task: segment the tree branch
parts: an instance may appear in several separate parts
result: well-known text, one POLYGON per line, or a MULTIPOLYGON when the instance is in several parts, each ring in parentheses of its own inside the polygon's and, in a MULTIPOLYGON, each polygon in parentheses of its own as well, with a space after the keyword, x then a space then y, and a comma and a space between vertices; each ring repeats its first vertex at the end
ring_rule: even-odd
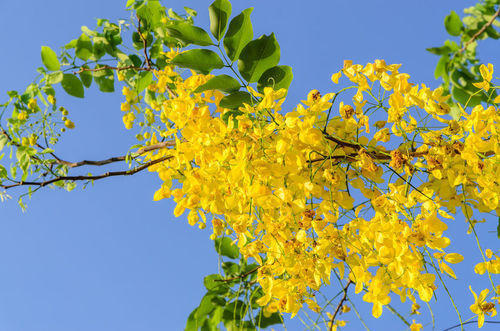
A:
MULTIPOLYGON (((66 161, 56 158, 55 163, 62 164, 72 168, 88 165, 100 166, 105 165, 110 163, 124 161, 126 158, 126 156, 120 156, 116 157, 113 157, 103 160, 94 161, 90 160, 84 160, 77 162, 72 162, 66 161)), ((175 141, 166 141, 155 144, 143 147, 133 154, 141 155, 147 152, 163 148, 169 146, 175 146, 175 141)))
POLYGON ((337 138, 327 134, 325 134, 325 139, 332 141, 342 146, 347 147, 354 148, 352 149, 358 150, 362 148, 362 145, 348 142, 343 141, 337 138))
POLYGON ((337 306, 335 311, 331 319, 329 330, 332 331, 335 321, 335 319, 340 310, 340 309, 345 301, 347 300, 347 294, 349 286, 354 282, 351 280, 349 280, 345 287, 343 289, 344 294, 342 298, 337 306))
POLYGON ((95 72, 100 71, 107 70, 107 69, 120 71, 127 70, 147 71, 152 71, 152 69, 150 68, 137 67, 132 65, 123 67, 115 67, 107 65, 101 67, 92 69, 93 68, 85 68, 81 67, 78 71, 74 72, 74 74, 78 74, 82 72, 87 71, 95 72))
POLYGON ((477 39, 488 27, 492 25, 495 20, 500 14, 500 8, 499 8, 490 20, 479 30, 473 35, 471 39, 466 42, 460 51, 461 52, 463 52, 466 48, 466 47, 477 39))
POLYGON ((9 189, 14 187, 23 186, 36 186, 43 187, 54 183, 62 180, 65 181, 69 181, 98 180, 104 178, 118 176, 127 176, 132 175, 141 171, 151 166, 169 159, 173 158, 173 156, 165 156, 159 159, 153 160, 147 163, 129 170, 123 171, 107 172, 103 174, 94 176, 90 175, 82 176, 59 176, 50 180, 39 182, 21 181, 11 185, 2 185, 1 187, 4 189, 9 189))
POLYGON ((233 278, 217 279, 213 281, 220 282, 227 282, 240 279, 243 279, 249 275, 257 271, 261 266, 257 266, 249 271, 239 275, 240 276, 232 277, 233 278))
POLYGON ((151 69, 151 62, 148 56, 147 49, 147 41, 143 35, 142 36, 141 27, 141 21, 138 15, 137 14, 138 24, 138 33, 143 43, 144 48, 143 49, 144 54, 146 62, 148 68, 151 69))

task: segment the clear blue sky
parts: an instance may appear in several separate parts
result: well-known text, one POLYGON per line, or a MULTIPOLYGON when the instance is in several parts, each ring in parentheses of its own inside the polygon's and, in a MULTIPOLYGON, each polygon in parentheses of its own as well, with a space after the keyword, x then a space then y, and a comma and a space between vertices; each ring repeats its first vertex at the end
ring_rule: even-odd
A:
MULTIPOLYGON (((181 330, 190 311, 195 308, 204 293, 202 277, 217 271, 217 258, 208 231, 190 227, 184 217, 172 217, 173 205, 170 201, 153 202, 152 197, 160 182, 155 175, 146 172, 131 177, 100 180, 83 190, 79 187, 71 193, 48 189, 35 195, 28 203, 28 211, 23 214, 14 200, 0 205, 0 331, 92 331, 181 330)), ((402 71, 408 72, 414 81, 437 86, 432 73, 438 58, 425 51, 426 47, 438 46, 447 38, 442 21, 451 9, 458 12, 475 2, 462 0, 418 1, 385 0, 355 1, 250 1, 234 0, 233 14, 251 6, 255 7, 252 17, 255 36, 275 32, 282 50, 281 63, 293 66, 295 77, 289 95, 290 104, 295 104, 314 88, 327 93, 332 87, 330 76, 340 68, 345 58, 362 64, 381 57, 389 63, 403 63, 402 71)), ((36 67, 41 66, 40 45, 47 45, 55 49, 80 35, 80 25, 94 26, 96 18, 128 18, 123 1, 107 0, 66 1, 60 0, 0 1, 0 33, 1 53, 0 104, 5 99, 7 90, 24 88, 36 75, 36 67)), ((119 93, 102 95, 93 87, 84 100, 59 95, 58 100, 66 105, 76 126, 59 145, 59 154, 68 160, 99 159, 124 154, 135 139, 123 127, 119 105, 122 99, 119 93)), ((358 303, 366 322, 373 330, 404 329, 402 324, 387 311, 379 321, 370 316, 371 304, 358 303)), ((435 311, 438 330, 454 325, 458 321, 448 298, 441 291, 438 295, 440 304, 435 311)), ((197 23, 208 30, 208 0, 167 2, 166 7, 182 8, 185 4, 199 11, 197 23)), ((471 315, 467 309, 472 300, 469 290, 458 282, 450 287, 467 319, 471 315)), ((500 65, 498 48, 489 43, 478 50, 482 61, 500 65)), ((455 245, 457 250, 469 250, 473 245, 470 238, 455 245)), ((465 222, 461 218, 449 227, 464 233, 465 222)), ((346 319, 354 321, 347 330, 356 330, 361 327, 352 313, 346 319)), ((474 277, 475 290, 479 290, 486 278, 474 277)), ((499 248, 493 234, 487 234, 493 241, 486 247, 499 248)), ((431 320, 425 305, 422 309, 424 322, 431 320)), ((291 324, 290 330, 301 329, 296 318, 291 324)), ((485 330, 494 328, 485 324, 485 330)))

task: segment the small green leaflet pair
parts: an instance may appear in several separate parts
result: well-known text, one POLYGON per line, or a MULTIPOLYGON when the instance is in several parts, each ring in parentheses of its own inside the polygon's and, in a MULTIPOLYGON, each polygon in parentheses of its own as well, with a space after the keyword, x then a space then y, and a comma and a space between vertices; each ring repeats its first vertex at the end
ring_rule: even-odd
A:
POLYGON ((477 57, 476 50, 479 40, 490 38, 495 40, 500 38, 500 33, 494 28, 500 26, 499 22, 495 18, 498 0, 485 0, 471 7, 464 9, 464 13, 469 15, 462 18, 454 11, 444 18, 444 26, 450 36, 460 38, 459 43, 447 39, 442 46, 426 49, 433 54, 440 56, 434 72, 435 78, 443 78, 442 86, 446 94, 451 94, 452 98, 449 102, 451 109, 450 114, 454 120, 459 120, 462 112, 455 102, 467 107, 473 107, 481 103, 489 103, 497 96, 497 92, 493 89, 487 93, 473 85, 473 83, 483 81, 479 71, 481 63, 477 57))
POLYGON ((273 33, 253 39, 253 29, 250 17, 253 8, 246 9, 229 21, 232 10, 231 3, 227 0, 216 0, 209 6, 210 26, 210 31, 218 43, 213 42, 207 32, 201 28, 192 25, 184 21, 170 21, 167 29, 171 37, 175 37, 183 43, 217 47, 221 52, 223 59, 214 51, 203 48, 196 48, 181 53, 172 59, 171 63, 184 68, 188 68, 207 75, 214 69, 230 68, 238 78, 223 74, 214 77, 205 84, 199 87, 195 92, 200 92, 217 89, 229 94, 221 101, 221 107, 236 109, 244 102, 249 103, 253 97, 245 90, 239 90, 251 83, 257 83, 257 90, 262 93, 265 87, 271 87, 276 90, 282 88, 288 89, 293 78, 292 68, 288 66, 278 65, 280 58, 280 47, 273 33), (232 67, 237 60, 238 74, 232 67), (225 55, 221 49, 221 39, 225 55))

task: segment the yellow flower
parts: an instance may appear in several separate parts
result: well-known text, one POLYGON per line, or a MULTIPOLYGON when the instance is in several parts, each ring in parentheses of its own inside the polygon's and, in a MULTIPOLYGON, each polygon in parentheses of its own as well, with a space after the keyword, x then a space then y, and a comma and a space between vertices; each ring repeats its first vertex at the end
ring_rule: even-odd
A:
POLYGON ((334 84, 338 84, 338 82, 342 74, 342 72, 340 71, 336 73, 334 73, 331 77, 331 79, 334 84))
POLYGON ((64 124, 68 129, 73 129, 75 127, 74 123, 70 120, 69 119, 65 121, 64 124))
POLYGON ((54 103, 55 105, 56 100, 54 96, 50 95, 48 95, 47 99, 49 103, 53 105, 54 103))
POLYGON ((127 129, 131 129, 133 125, 133 123, 135 119, 135 115, 131 112, 130 113, 126 113, 123 117, 123 122, 126 128, 127 129))
POLYGON ((472 312, 478 315, 478 327, 480 328, 484 325, 485 313, 490 315, 492 317, 496 315, 496 309, 494 303, 486 302, 485 300, 490 290, 485 289, 481 292, 478 298, 476 294, 472 289, 470 285, 469 288, 473 295, 475 299, 475 303, 469 307, 472 312))
POLYGON ((18 112, 17 119, 20 120, 26 120, 28 117, 28 113, 24 111, 23 111, 19 113, 18 112))
POLYGON ((30 110, 34 110, 37 106, 37 100, 33 98, 31 99, 30 99, 28 103, 28 107, 30 110))
POLYGON ((342 308, 342 313, 346 313, 350 311, 352 309, 347 305, 343 305, 342 308))
POLYGON ((413 320, 411 325, 410 326, 410 330, 413 331, 418 331, 422 329, 423 328, 422 324, 417 323, 415 322, 417 321, 413 320))
POLYGON ((494 70, 493 66, 490 62, 487 67, 483 64, 480 67, 480 72, 483 79, 483 81, 478 83, 474 83, 472 84, 478 88, 483 89, 486 91, 488 91, 490 87, 490 82, 492 79, 494 70))

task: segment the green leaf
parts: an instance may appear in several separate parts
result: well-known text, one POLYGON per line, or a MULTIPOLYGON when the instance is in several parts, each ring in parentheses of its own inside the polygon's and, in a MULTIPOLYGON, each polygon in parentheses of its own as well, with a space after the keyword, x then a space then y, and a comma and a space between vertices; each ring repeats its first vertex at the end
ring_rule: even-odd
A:
POLYGON ((75 52, 76 56, 84 61, 88 60, 93 54, 93 47, 89 37, 85 34, 83 32, 79 38, 78 38, 75 52))
POLYGON ((185 20, 183 18, 183 17, 178 14, 174 11, 172 10, 174 9, 170 8, 168 10, 168 16, 173 19, 181 21, 185 20))
POLYGON ((6 178, 8 175, 8 173, 5 167, 4 166, 0 164, 0 178, 6 178))
POLYGON ((496 40, 500 38, 500 33, 493 28, 492 26, 488 26, 485 31, 488 37, 492 38, 492 39, 496 40))
POLYGON ((212 300, 216 297, 214 294, 209 294, 207 293, 202 299, 199 305, 195 314, 195 318, 199 320, 199 319, 204 318, 215 309, 216 306, 214 304, 212 300))
POLYGON ((214 52, 209 50, 203 49, 193 49, 181 53, 171 60, 171 64, 174 64, 180 67, 192 69, 200 72, 204 74, 208 74, 211 70, 223 68, 224 64, 218 55, 214 52))
POLYGON ((42 61, 46 68, 51 71, 56 71, 60 70, 60 63, 55 52, 49 47, 47 46, 42 46, 41 51, 41 55, 42 61))
MULTIPOLYGON (((132 37, 133 44, 134 48, 138 50, 142 50, 144 47, 144 42, 140 34, 136 32, 133 32, 132 37)), ((152 35, 151 33, 147 33, 145 37, 146 42, 146 46, 149 47, 150 46, 153 39, 152 35)))
POLYGON ((500 215, 498 218, 497 233, 497 238, 500 239, 500 215))
POLYGON ((448 33, 453 36, 459 36, 461 33, 463 25, 461 20, 459 16, 455 11, 451 11, 451 13, 447 16, 446 16, 444 21, 445 27, 448 33))
POLYGON ((190 314, 187 320, 185 331, 197 331, 201 325, 203 321, 201 321, 201 323, 200 324, 195 316, 198 308, 195 308, 190 314))
POLYGON ((269 317, 265 317, 264 313, 260 312, 258 316, 256 318, 257 323, 260 328, 266 328, 272 325, 278 324, 282 324, 283 320, 281 316, 278 312, 272 313, 269 317))
POLYGON ((474 96, 466 90, 462 88, 455 85, 453 85, 452 88, 451 93, 454 99, 459 102, 463 105, 467 107, 473 107, 479 104, 481 101, 480 97, 476 96, 474 96))
MULTIPOLYGON (((110 69, 104 69, 106 70, 102 70, 94 71, 93 73, 94 79, 99 88, 100 91, 105 92, 114 92, 114 74, 112 70, 110 69)), ((98 69, 102 67, 101 65, 96 65, 95 69, 98 69)))
POLYGON ((64 90, 70 95, 76 97, 83 98, 84 96, 84 89, 81 81, 75 75, 71 74, 64 74, 63 77, 61 84, 64 90))
POLYGON ((198 87, 194 92, 196 93, 200 93, 207 90, 220 90, 227 93, 233 92, 239 90, 241 84, 234 78, 228 75, 223 74, 223 75, 216 76, 207 81, 206 83, 198 87))
POLYGON ((42 91, 47 95, 50 95, 55 96, 55 90, 51 87, 53 86, 47 85, 46 85, 42 87, 42 91))
POLYGON ((96 37, 94 36, 98 36, 98 33, 96 31, 92 30, 91 30, 86 26, 82 26, 81 29, 82 32, 89 36, 96 37))
POLYGON ((468 84, 469 79, 470 80, 475 80, 473 75, 469 73, 467 69, 465 69, 465 71, 457 69, 452 71, 450 75, 452 84, 460 88, 464 88, 465 89, 468 84))
POLYGON ((275 90, 278 90, 282 88, 288 89, 293 79, 293 74, 291 66, 280 65, 282 66, 276 66, 269 69, 264 72, 259 79, 257 87, 258 91, 263 92, 264 87, 271 87, 275 90))
POLYGON ((39 154, 43 154, 52 153, 54 152, 54 150, 50 148, 45 148, 44 150, 39 153, 39 154))
POLYGON ((255 269, 259 267, 259 265, 255 263, 251 263, 253 264, 249 264, 245 266, 242 270, 242 274, 245 274, 251 272, 249 271, 254 271, 256 274, 256 270, 255 269))
POLYGON ((220 330, 218 327, 218 326, 222 320, 224 308, 223 306, 218 306, 211 312, 210 316, 211 316, 209 320, 210 324, 210 325, 214 331, 220 330))
MULTIPOLYGON (((113 47, 118 45, 122 43, 123 41, 120 34, 120 27, 115 24, 112 23, 104 27, 103 31, 105 40, 110 44, 111 48, 113 51, 113 47)), ((96 39, 94 37, 94 43, 96 43, 96 39)))
POLYGON ((216 251, 221 255, 228 257, 232 259, 237 259, 239 256, 239 251, 238 247, 234 244, 232 242, 231 238, 227 237, 222 237, 224 238, 216 238, 214 242, 216 251))
POLYGON ((231 3, 227 0, 215 0, 209 7, 210 26, 210 30, 213 36, 219 41, 222 37, 226 29, 228 21, 232 11, 232 7, 231 3))
POLYGON ((211 38, 205 30, 199 27, 194 26, 188 22, 176 21, 170 21, 172 25, 166 26, 169 36, 173 37, 185 42, 203 46, 213 45, 211 38))
POLYGON ((438 47, 426 48, 427 51, 433 54, 438 55, 443 55, 447 54, 451 52, 451 49, 447 46, 440 46, 442 47, 438 47))
POLYGON ((73 188, 76 188, 76 183, 74 182, 66 182, 65 187, 65 189, 69 192, 75 189, 73 188))
POLYGON ((46 82, 51 85, 57 84, 61 82, 63 78, 63 74, 61 71, 57 71, 47 75, 46 82))
POLYGON ((111 53, 113 52, 112 48, 107 39, 103 37, 94 37, 93 42, 94 40, 93 50, 93 54, 92 59, 94 60, 98 60, 106 54, 106 52, 111 53))
POLYGON ((252 104, 252 97, 250 93, 243 91, 237 91, 227 95, 221 99, 219 105, 220 107, 232 109, 236 109, 243 105, 243 103, 252 104))
POLYGON ((237 109, 233 109, 224 113, 221 117, 221 118, 227 125, 229 122, 229 120, 232 116, 233 123, 236 128, 238 127, 238 120, 234 119, 238 116, 243 114, 243 112, 237 109))
POLYGON ((8 141, 8 139, 4 134, 0 134, 0 152, 4 148, 8 141))
POLYGON ((186 12, 187 15, 195 17, 197 16, 197 11, 191 8, 187 7, 183 6, 185 7, 183 7, 186 12))
POLYGON ((146 23, 151 28, 153 29, 160 25, 161 25, 161 21, 162 15, 165 11, 165 8, 160 4, 159 0, 149 0, 146 4, 142 6, 137 10, 137 14, 141 20, 141 22, 144 29, 146 23))
POLYGON ((257 82, 264 72, 268 69, 277 65, 280 59, 280 48, 273 32, 272 34, 268 36, 264 35, 248 43, 241 52, 238 63, 238 68, 242 76, 250 83, 257 82))
POLYGON ((245 45, 253 39, 253 29, 252 24, 250 19, 250 15, 254 8, 248 8, 243 10, 240 14, 233 18, 229 24, 228 29, 223 42, 226 53, 228 57, 233 62, 238 59, 240 54, 245 45))
MULTIPOLYGON (((88 88, 91 86, 92 80, 92 73, 89 71, 82 71, 79 75, 82 82, 85 87, 88 88)), ((90 69, 89 68, 87 65, 83 65, 82 68, 86 69, 90 69)))
POLYGON ((462 66, 462 69, 458 69, 454 70, 451 74, 451 82, 454 87, 456 87, 455 93, 459 99, 455 100, 460 100, 459 102, 463 103, 468 101, 467 106, 472 107, 478 105, 481 101, 486 102, 490 102, 492 97, 493 99, 496 95, 496 93, 488 95, 488 94, 481 92, 481 90, 474 86, 473 83, 478 82, 482 79, 474 66, 470 68, 472 72, 470 72, 466 66, 462 66))
POLYGON ((256 309, 260 307, 262 307, 256 302, 265 295, 263 291, 262 288, 259 287, 254 290, 253 290, 250 296, 250 306, 252 309, 256 309))
POLYGON ((133 54, 131 54, 128 58, 132 63, 135 67, 140 67, 142 63, 142 61, 137 55, 133 54))
POLYGON ((233 262, 227 261, 229 262, 223 262, 222 264, 222 268, 226 276, 232 276, 237 275, 240 271, 240 266, 237 264, 233 262))
POLYGON ((444 78, 447 74, 447 66, 449 61, 449 57, 446 53, 445 55, 442 55, 436 66, 434 73, 434 76, 437 80, 437 78, 442 77, 444 78))
POLYGON ((458 44, 454 41, 452 41, 448 39, 444 42, 444 46, 449 48, 450 50, 450 52, 455 52, 459 50, 460 48, 458 44))
POLYGON ((143 71, 139 76, 139 78, 137 81, 136 85, 136 89, 137 93, 140 93, 141 92, 150 85, 153 80, 153 76, 152 72, 147 71, 143 71))
POLYGON ((67 49, 71 49, 75 48, 77 43, 77 39, 74 39, 72 40, 64 46, 66 50, 67 49))
POLYGON ((217 274, 211 274, 213 275, 209 275, 204 278, 204 284, 206 288, 209 292, 222 294, 226 293, 229 289, 229 287, 227 283, 226 282, 216 281, 224 278, 221 275, 217 274))
POLYGON ((246 305, 243 301, 239 300, 236 300, 226 305, 225 309, 224 307, 223 318, 225 320, 239 320, 243 317, 246 310, 246 305))

